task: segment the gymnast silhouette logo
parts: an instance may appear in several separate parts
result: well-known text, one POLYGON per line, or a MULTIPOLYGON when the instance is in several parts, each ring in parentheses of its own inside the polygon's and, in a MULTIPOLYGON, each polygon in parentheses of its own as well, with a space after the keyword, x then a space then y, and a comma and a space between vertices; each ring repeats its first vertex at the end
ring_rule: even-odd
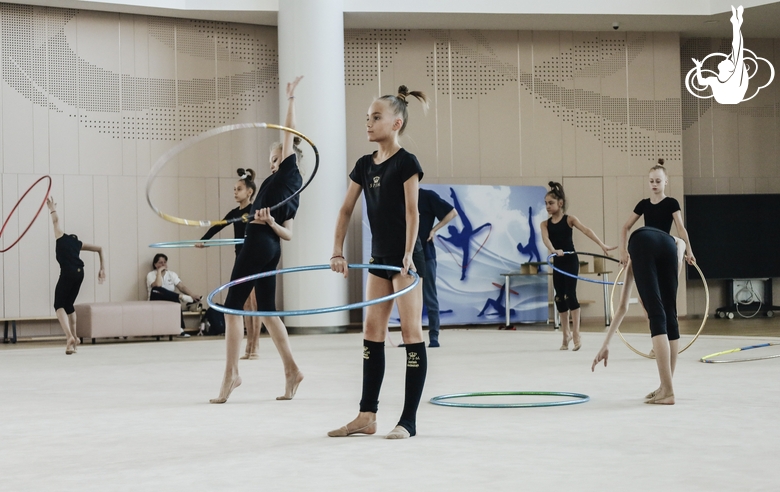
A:
POLYGON ((450 188, 451 196, 453 200, 453 204, 463 225, 463 227, 459 232, 456 226, 448 226, 449 237, 437 236, 441 241, 447 251, 454 257, 444 241, 451 243, 462 250, 462 263, 458 264, 461 268, 462 272, 460 280, 465 280, 468 266, 484 246, 488 239, 492 230, 492 224, 486 223, 474 229, 471 223, 461 205, 453 188, 450 188), (482 229, 488 227, 488 234, 473 256, 470 256, 470 250, 473 237, 477 235, 482 229))
POLYGON ((685 78, 686 89, 695 97, 705 99, 712 97, 720 104, 737 104, 751 99, 757 95, 760 90, 768 86, 773 80, 775 74, 774 68, 770 62, 744 47, 741 29, 743 22, 742 14, 744 10, 741 5, 736 9, 732 6, 732 15, 730 19, 733 29, 732 50, 730 54, 712 53, 700 61, 692 59, 695 65, 687 74, 685 78), (751 96, 745 97, 748 90, 749 82, 759 71, 759 61, 765 62, 770 72, 768 80, 765 84, 757 88, 751 96), (718 64, 718 73, 701 67, 709 58, 724 58, 718 64), (711 88, 711 94, 707 95, 699 94, 706 91, 707 87, 711 88))
POLYGON ((532 207, 529 207, 528 216, 528 220, 530 232, 529 240, 526 246, 523 246, 521 242, 517 244, 517 249, 520 254, 529 256, 529 263, 535 256, 537 262, 541 262, 541 256, 537 246, 536 235, 533 219, 533 212, 532 207))
MULTIPOLYGON (((477 316, 480 317, 484 316, 486 312, 490 307, 496 312, 488 314, 488 316, 496 316, 505 314, 505 305, 504 301, 505 291, 505 285, 501 285, 494 282, 492 284, 500 289, 499 294, 496 299, 488 298, 484 304, 483 308, 477 316)), ((510 308, 510 318, 515 316, 516 312, 514 308, 510 308)), ((510 292, 515 295, 520 295, 515 291, 510 288, 510 292)))

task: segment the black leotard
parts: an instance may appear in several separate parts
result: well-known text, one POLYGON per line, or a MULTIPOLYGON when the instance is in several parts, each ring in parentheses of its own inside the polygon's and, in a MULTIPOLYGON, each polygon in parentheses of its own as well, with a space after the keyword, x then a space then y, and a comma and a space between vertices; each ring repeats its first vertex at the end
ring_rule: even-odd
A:
MULTIPOLYGON (((562 274, 553 270, 553 283, 555 294, 555 303, 559 313, 577 309, 581 306, 578 301, 576 291, 577 279, 562 274)), ((553 223, 551 217, 547 222, 548 237, 554 248, 567 252, 574 251, 573 236, 573 229, 568 224, 568 216, 564 214, 560 221, 553 223)), ((569 254, 561 257, 557 256, 552 259, 555 267, 576 276, 579 272, 579 260, 577 254, 569 254)))
POLYGON ((672 224, 674 220, 673 214, 677 211, 681 210, 680 206, 677 200, 671 197, 666 197, 657 204, 652 204, 649 198, 641 200, 634 209, 634 213, 640 216, 644 215, 645 226, 655 228, 670 234, 672 224))
MULTIPOLYGON (((223 220, 227 220, 240 217, 245 214, 249 214, 252 207, 251 203, 243 208, 236 207, 227 213, 223 220)), ((244 238, 245 236, 247 223, 242 221, 233 223, 234 233, 234 238, 244 238)), ((216 225, 211 227, 201 238, 201 240, 206 240, 210 239, 220 231, 226 227, 226 223, 225 225, 216 225)), ((236 244, 235 249, 236 255, 238 255, 243 245, 241 244, 236 244)))
POLYGON ((83 263, 79 256, 82 246, 82 242, 78 240, 76 235, 63 234, 56 242, 55 252, 57 261, 60 266, 60 275, 55 288, 55 292, 54 305, 55 311, 62 307, 69 316, 75 311, 74 304, 84 278, 83 263))

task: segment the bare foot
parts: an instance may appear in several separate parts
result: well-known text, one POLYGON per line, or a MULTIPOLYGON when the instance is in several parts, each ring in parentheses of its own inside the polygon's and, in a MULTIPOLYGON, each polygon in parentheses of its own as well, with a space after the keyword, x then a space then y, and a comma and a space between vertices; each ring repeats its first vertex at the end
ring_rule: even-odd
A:
POLYGON ((285 387, 285 395, 275 398, 278 400, 292 400, 296 393, 299 385, 304 378, 303 373, 299 371, 294 375, 286 376, 285 387))
POLYGON ((234 389, 241 385, 242 381, 240 375, 229 379, 227 375, 223 381, 219 397, 215 399, 210 399, 209 402, 213 404, 220 404, 225 403, 234 389))
POLYGON ((656 396, 648 400, 644 403, 648 404, 675 405, 675 399, 674 394, 661 394, 660 390, 656 392, 656 396))
POLYGON ((385 436, 385 439, 407 439, 411 437, 409 431, 401 425, 397 425, 392 431, 385 436))
POLYGON ((371 435, 376 433, 376 414, 371 412, 360 412, 357 418, 341 428, 328 432, 328 436, 333 437, 344 437, 355 434, 364 434, 371 435))

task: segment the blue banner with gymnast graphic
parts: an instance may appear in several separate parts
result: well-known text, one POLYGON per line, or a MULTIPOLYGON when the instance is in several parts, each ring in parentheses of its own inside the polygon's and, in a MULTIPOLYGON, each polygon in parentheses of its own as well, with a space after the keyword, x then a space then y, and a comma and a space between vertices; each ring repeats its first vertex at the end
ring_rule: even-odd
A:
MULTIPOLYGON (((435 192, 458 211, 458 216, 438 231, 434 240, 437 262, 437 286, 441 325, 488 324, 504 323, 506 313, 506 294, 503 273, 519 271, 521 263, 545 261, 546 249, 541 238, 540 223, 548 218, 544 205, 545 187, 530 186, 437 185, 420 186, 435 192)), ((548 320, 548 284, 546 275, 512 276, 509 299, 510 322, 538 322, 548 320)), ((370 258, 370 230, 364 207, 363 220, 363 261, 368 264, 370 258)), ((399 323, 395 307, 390 322, 399 323)), ((427 323, 426 310, 423 311, 423 324, 427 323)))

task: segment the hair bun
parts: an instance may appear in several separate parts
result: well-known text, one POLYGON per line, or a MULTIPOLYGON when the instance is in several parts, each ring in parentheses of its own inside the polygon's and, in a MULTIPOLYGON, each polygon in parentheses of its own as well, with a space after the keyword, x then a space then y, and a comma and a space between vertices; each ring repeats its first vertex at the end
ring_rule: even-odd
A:
POLYGON ((243 168, 238 168, 237 171, 236 170, 238 176, 243 179, 246 174, 246 170, 243 168))
POLYGON ((293 140, 293 144, 296 146, 300 145, 302 140, 301 137, 297 136, 294 136, 293 140))
POLYGON ((659 158, 657 162, 658 162, 658 164, 663 166, 665 162, 666 161, 662 158, 659 158))

